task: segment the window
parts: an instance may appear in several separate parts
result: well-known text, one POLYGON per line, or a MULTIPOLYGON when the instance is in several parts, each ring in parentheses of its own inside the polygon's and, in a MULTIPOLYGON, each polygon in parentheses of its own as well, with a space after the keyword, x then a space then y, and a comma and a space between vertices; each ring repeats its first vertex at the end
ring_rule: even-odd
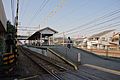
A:
POLYGON ((102 41, 105 41, 105 37, 102 37, 102 41))

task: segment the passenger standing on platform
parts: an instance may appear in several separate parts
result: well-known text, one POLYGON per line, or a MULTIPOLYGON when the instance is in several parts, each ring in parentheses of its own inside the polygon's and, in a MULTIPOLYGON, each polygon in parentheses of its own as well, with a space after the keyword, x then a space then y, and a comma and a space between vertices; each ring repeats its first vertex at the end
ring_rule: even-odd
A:
POLYGON ((68 38, 67 47, 70 49, 72 45, 73 42, 72 41, 69 36, 68 38))

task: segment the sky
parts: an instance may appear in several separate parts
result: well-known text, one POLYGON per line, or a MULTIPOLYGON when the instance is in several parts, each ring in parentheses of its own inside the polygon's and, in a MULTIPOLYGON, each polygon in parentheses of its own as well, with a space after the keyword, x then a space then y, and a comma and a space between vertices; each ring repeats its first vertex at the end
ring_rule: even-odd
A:
MULTIPOLYGON (((20 0, 19 11, 19 21, 18 34, 21 35, 30 35, 34 33, 36 31, 43 28, 48 27, 52 28, 60 33, 65 31, 65 35, 74 37, 77 36, 88 36, 102 31, 112 29, 116 29, 117 32, 120 32, 120 10, 120 0, 20 0), (106 18, 99 18, 103 16, 106 18), (117 11, 119 12, 116 12, 117 11), (111 15, 112 14, 114 15, 111 15), (91 22, 92 21, 94 22, 91 22), (85 25, 86 24, 88 25, 85 25)), ((9 20, 13 23, 12 17, 11 4, 11 0, 3 0, 3 2, 7 18, 9 20)), ((14 4, 13 12, 15 16, 16 13, 16 0, 13 0, 14 4)), ((62 34, 61 34, 57 34, 55 35, 62 36, 62 34)))

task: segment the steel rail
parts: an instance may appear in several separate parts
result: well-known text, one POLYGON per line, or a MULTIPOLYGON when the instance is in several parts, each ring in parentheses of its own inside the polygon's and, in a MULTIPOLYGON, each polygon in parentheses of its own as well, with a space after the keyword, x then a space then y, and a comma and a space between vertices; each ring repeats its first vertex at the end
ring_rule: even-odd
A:
POLYGON ((29 51, 27 49, 23 49, 23 47, 20 48, 21 52, 24 53, 30 60, 33 61, 35 64, 37 64, 39 67, 43 68, 46 72, 49 73, 51 76, 53 76, 56 80, 63 80, 63 78, 56 74, 59 73, 61 70, 65 70, 66 69, 60 66, 51 63, 43 59, 42 59, 40 57, 29 51), (52 70, 50 65, 54 66, 55 69, 53 69, 53 66, 52 69, 52 70), (41 60, 41 62, 37 60, 41 60), (42 61, 44 61, 42 62, 42 61), (45 63, 43 64, 43 63, 45 63), (48 63, 46 64, 46 63, 48 63), (50 66, 50 67, 49 66, 50 66), (56 67, 56 68, 55 67, 56 67))

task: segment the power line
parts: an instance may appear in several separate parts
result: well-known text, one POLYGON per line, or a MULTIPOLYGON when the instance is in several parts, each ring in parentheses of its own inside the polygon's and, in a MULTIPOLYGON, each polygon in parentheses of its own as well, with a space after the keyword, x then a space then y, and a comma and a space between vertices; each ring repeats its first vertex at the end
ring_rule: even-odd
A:
MULTIPOLYGON (((120 23, 120 21, 117 22, 113 23, 105 26, 101 28, 102 27, 96 28, 92 28, 94 29, 89 28, 91 29, 87 31, 84 31, 90 34, 90 32, 94 32, 94 30, 98 30, 102 29, 103 30, 107 29, 111 29, 112 26, 114 30, 118 25, 118 28, 120 24, 116 24, 119 23, 120 23), (115 25, 114 26, 114 24, 115 24, 115 25)), ((70 34, 73 34, 81 31, 77 31, 72 33, 70 34)), ((83 34, 82 32, 81 34, 83 34)), ((67 33, 67 35, 68 35, 68 34, 67 33)))
POLYGON ((21 0, 22 2, 21 3, 21 7, 20 11, 23 11, 24 8, 23 7, 25 3, 26 2, 23 2, 27 0, 21 0))
MULTIPOLYGON (((76 10, 79 11, 77 10, 83 7, 88 6, 87 3, 89 2, 87 2, 84 4, 79 5, 81 4, 78 5, 82 7, 79 7, 74 10, 70 9, 72 10, 66 13, 68 14, 65 14, 56 21, 56 20, 54 21, 58 23, 59 22, 63 20, 61 19, 66 19, 64 18, 69 16, 67 15, 70 15, 74 13, 75 13, 76 10)), ((88 0, 88 1, 89 1, 90 0, 88 0)), ((81 1, 81 3, 82 3, 82 2, 81 1)))
POLYGON ((32 17, 32 19, 28 22, 31 23, 35 20, 34 19, 38 16, 38 13, 39 15, 41 11, 42 13, 42 11, 49 1, 50 0, 44 0, 41 5, 32 17))
MULTIPOLYGON (((60 4, 59 4, 47 15, 45 19, 54 15, 55 15, 59 8, 62 8, 65 1, 66 0, 61 0, 60 4)), ((45 1, 44 1, 40 7, 33 16, 30 22, 28 23, 32 23, 33 21, 38 15, 47 4, 49 1, 49 0, 45 1)))
POLYGON ((11 9, 12 15, 12 19, 13 25, 15 20, 14 11, 14 0, 11 0, 11 9))
MULTIPOLYGON (((26 7, 22 9, 21 12, 23 11, 23 13, 21 14, 21 17, 23 18, 24 21, 24 16, 25 16, 26 11, 28 10, 28 4, 29 4, 30 0, 23 0, 23 1, 27 1, 26 3, 26 7), (29 1, 29 2, 28 1, 29 1), (26 10, 25 10, 26 9, 26 10)), ((22 4, 22 6, 25 6, 22 4)), ((24 3, 25 4, 25 3, 24 3)))
MULTIPOLYGON (((101 30, 112 29, 112 28, 115 29, 120 26, 120 24, 115 24, 117 25, 110 26, 106 26, 106 29, 105 27, 101 28, 98 28, 98 30, 101 30)), ((88 32, 88 33, 93 32, 94 29, 93 29, 88 32)))
POLYGON ((55 15, 63 6, 66 0, 61 0, 59 4, 54 8, 53 7, 53 11, 52 9, 43 20, 44 25, 46 23, 47 24, 49 18, 55 15))
MULTIPOLYGON (((105 15, 92 21, 84 25, 80 26, 76 28, 74 28, 74 30, 80 27, 82 27, 93 23, 98 21, 99 20, 103 19, 110 16, 110 17, 115 14, 120 12, 120 11, 114 13, 113 11, 112 14, 105 16, 105 15)), ((97 24, 98 25, 108 22, 114 20, 114 17, 113 19, 107 21, 97 24)), ((116 17, 115 19, 118 18, 120 17, 116 17)), ((68 32, 70 32, 69 30, 68 32)), ((119 8, 119 10, 120 10, 120 9, 119 8)), ((71 29, 71 31, 72 31, 72 30, 71 29)))
MULTIPOLYGON (((87 33, 83 35, 91 34, 89 33, 92 32, 93 34, 94 30, 98 30, 100 31, 105 30, 103 31, 111 29, 117 30, 115 29, 118 28, 120 25, 120 24, 113 25, 111 24, 104 27, 100 28, 95 29, 97 28, 95 28, 91 30, 87 31, 87 33), (110 27, 110 25, 111 25, 111 26, 110 27)), ((73 32, 72 34, 74 34, 73 32)), ((81 34, 83 34, 82 32, 81 34)))
MULTIPOLYGON (((73 28, 69 30, 65 31, 67 33, 77 29, 81 27, 89 25, 100 20, 105 18, 110 17, 118 13, 120 13, 120 9, 118 9, 116 10, 102 16, 91 21, 87 23, 77 27, 73 28)), ((63 33, 58 33, 61 34, 63 33)))
MULTIPOLYGON (((93 28, 99 25, 102 25, 103 24, 114 20, 120 18, 120 16, 113 18, 109 20, 102 22, 92 26, 81 29, 80 31, 82 31, 93 28)), ((72 33, 74 33, 79 32, 77 31, 73 32, 72 33)), ((71 34, 71 33, 69 33, 65 35, 71 34)))
MULTIPOLYGON (((106 27, 106 28, 110 28, 116 26, 118 26, 117 22, 118 23, 120 23, 120 21, 113 23, 106 26, 104 26, 101 28, 101 26, 98 28, 96 28, 90 29, 90 31, 98 29, 100 28, 101 29, 106 27), (115 24, 115 25, 114 26, 114 24, 115 24)), ((88 31, 88 32, 89 32, 89 31, 88 31)))
POLYGON ((37 31, 37 29, 35 30, 31 29, 33 30, 28 29, 30 30, 26 29, 19 29, 17 30, 24 31, 37 31))
POLYGON ((105 23, 108 23, 109 22, 117 19, 120 18, 120 16, 113 18, 109 20, 99 23, 91 27, 87 27, 87 28, 81 30, 85 30, 89 28, 93 28, 99 25, 101 25, 105 23))
POLYGON ((30 27, 26 26, 18 26, 18 28, 38 28, 40 27, 32 26, 28 26, 30 27))
MULTIPOLYGON (((58 19, 59 21, 54 21, 58 23, 59 21, 62 21, 61 18, 63 19, 65 19, 66 16, 71 15, 71 14, 76 11, 69 12, 70 14, 67 14, 61 17, 60 17, 60 19, 58 19)), ((101 13, 99 11, 95 12, 89 15, 89 16, 93 17, 91 15, 95 13, 96 14, 96 13, 101 13)), ((86 5, 82 5, 79 9, 84 6, 85 7, 86 5)), ((88 16, 82 17, 83 19, 86 18, 88 16)), ((79 21, 79 19, 76 20, 79 21)), ((105 8, 103 8, 105 10, 105 8)), ((79 11, 77 10, 77 11, 79 11)), ((73 23, 75 23, 73 22, 73 23)), ((88 4, 87 4, 88 5, 88 4)), ((108 12, 108 11, 107 11, 108 12)))
MULTIPOLYGON (((28 24, 29 24, 29 25, 34 22, 35 18, 41 13, 39 12, 43 12, 42 11, 49 1, 50 0, 44 0, 38 9, 37 7, 35 11, 37 11, 33 13, 36 13, 32 16, 32 20, 31 18, 28 24)), ((30 28, 29 26, 28 28, 30 28)))

